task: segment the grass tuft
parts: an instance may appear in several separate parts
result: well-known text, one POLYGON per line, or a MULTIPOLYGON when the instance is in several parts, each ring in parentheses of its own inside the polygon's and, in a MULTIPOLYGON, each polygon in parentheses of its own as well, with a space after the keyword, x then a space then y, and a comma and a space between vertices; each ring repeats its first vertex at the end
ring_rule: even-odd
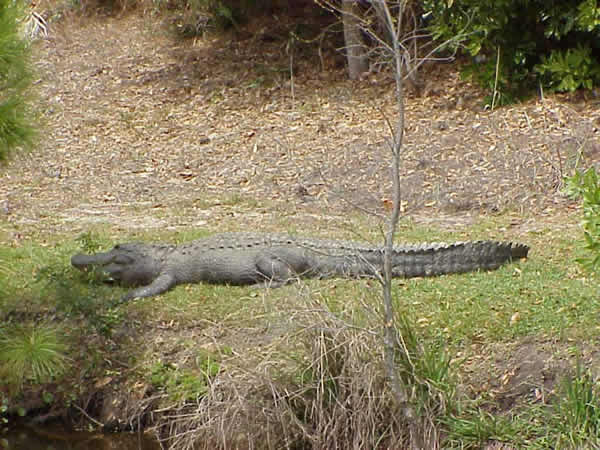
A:
POLYGON ((448 435, 445 444, 445 448, 475 449, 484 448, 486 444, 493 442, 505 442, 517 445, 521 448, 523 442, 519 435, 519 425, 509 417, 494 415, 481 409, 474 409, 459 415, 451 415, 444 419, 446 425, 448 430, 448 435))
POLYGON ((0 330, 0 375, 19 390, 25 382, 45 383, 57 378, 64 373, 68 365, 67 346, 54 326, 37 324, 29 326, 13 325, 0 330))
POLYGON ((582 448, 593 443, 598 443, 598 436, 600 436, 600 389, 597 378, 592 375, 591 371, 583 369, 578 365, 574 376, 565 377, 554 406, 555 415, 552 421, 555 430, 558 430, 557 440, 557 448, 573 447, 582 448))

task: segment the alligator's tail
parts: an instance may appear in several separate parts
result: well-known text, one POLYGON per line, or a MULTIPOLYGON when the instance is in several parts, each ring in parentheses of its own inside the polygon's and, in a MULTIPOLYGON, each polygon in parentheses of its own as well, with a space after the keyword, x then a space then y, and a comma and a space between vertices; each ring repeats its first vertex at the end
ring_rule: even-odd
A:
POLYGON ((471 241, 446 244, 425 244, 413 246, 396 247, 393 259, 393 277, 411 277, 432 276, 455 273, 460 273, 478 270, 495 270, 505 263, 527 257, 529 247, 525 245, 507 242, 485 241, 471 241))

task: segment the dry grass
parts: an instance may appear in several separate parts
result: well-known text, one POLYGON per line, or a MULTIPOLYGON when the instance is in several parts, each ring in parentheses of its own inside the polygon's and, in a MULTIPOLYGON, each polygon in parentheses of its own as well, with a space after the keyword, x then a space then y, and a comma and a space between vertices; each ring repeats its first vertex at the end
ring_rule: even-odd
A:
MULTIPOLYGON (((392 394, 384 371, 379 320, 376 314, 364 315, 349 304, 344 306, 344 311, 332 311, 322 302, 316 301, 310 289, 301 289, 293 301, 290 296, 278 300, 268 324, 272 332, 270 341, 264 334, 260 337, 264 345, 254 342, 238 343, 233 354, 220 359, 221 370, 209 383, 207 392, 191 402, 173 402, 166 393, 161 396, 151 395, 139 404, 138 415, 130 414, 130 422, 153 423, 151 428, 168 448, 187 450, 202 448, 296 449, 383 448, 400 447, 411 439, 399 407, 392 394)), ((427 443, 427 448, 439 448, 440 440, 437 418, 453 406, 453 389, 444 390, 439 380, 434 380, 420 362, 416 368, 402 362, 399 366, 404 381, 413 387, 412 402, 417 412, 417 429, 420 435, 411 437, 427 443)), ((231 326, 215 345, 234 340, 235 329, 231 326)), ((415 343, 409 342, 415 361, 423 356, 422 351, 415 343)), ((372 294, 367 298, 355 300, 371 311, 372 294)), ((440 376, 447 382, 447 371, 440 376)), ((177 360, 181 362, 182 353, 178 352, 177 360)))
POLYGON ((351 327, 315 303, 312 308, 296 312, 296 317, 312 325, 298 327, 250 358, 245 354, 241 359, 226 362, 227 368, 212 382, 208 393, 193 406, 188 405, 168 411, 157 421, 166 425, 160 431, 169 447, 188 450, 195 448, 266 448, 270 449, 293 448, 337 449, 342 448, 389 448, 391 443, 397 446, 408 439, 400 412, 394 402, 383 372, 383 355, 372 351, 381 347, 376 342, 382 338, 371 329, 351 327), (291 337, 296 348, 290 350, 291 337))

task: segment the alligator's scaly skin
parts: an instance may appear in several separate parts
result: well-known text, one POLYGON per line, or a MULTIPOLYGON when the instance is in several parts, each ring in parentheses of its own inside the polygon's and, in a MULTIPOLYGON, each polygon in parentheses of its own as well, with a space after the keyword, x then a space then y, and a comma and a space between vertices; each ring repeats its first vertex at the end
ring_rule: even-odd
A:
MULTIPOLYGON (((377 275, 382 269, 383 248, 353 241, 325 240, 280 234, 223 233, 177 246, 172 245, 132 243, 118 245, 108 252, 89 255, 79 254, 72 257, 72 265, 83 271, 97 266, 114 280, 126 285, 142 286, 125 295, 124 300, 158 295, 178 284, 203 282, 241 285, 261 283, 282 283, 301 277, 368 277, 377 275)), ((529 249, 527 245, 490 241, 471 241, 447 244, 435 243, 396 246, 392 255, 393 276, 407 278, 496 269, 506 262, 526 257, 529 249)))

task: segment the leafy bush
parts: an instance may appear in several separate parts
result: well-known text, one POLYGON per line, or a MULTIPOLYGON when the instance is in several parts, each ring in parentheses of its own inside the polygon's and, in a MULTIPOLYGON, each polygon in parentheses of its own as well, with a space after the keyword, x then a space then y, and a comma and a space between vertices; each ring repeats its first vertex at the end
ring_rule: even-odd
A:
POLYGON ((548 57, 542 55, 542 62, 535 66, 535 71, 539 73, 544 81, 544 84, 557 91, 573 91, 579 88, 593 89, 594 80, 600 80, 600 64, 593 60, 590 47, 577 46, 579 47, 565 50, 553 50, 548 57))
POLYGON ((541 81, 547 88, 563 91, 582 87, 589 88, 594 84, 600 83, 600 9, 595 0, 568 0, 560 2, 547 2, 543 0, 424 0, 424 10, 430 12, 431 21, 429 27, 436 39, 450 40, 462 35, 461 44, 469 55, 479 58, 466 71, 485 87, 492 88, 496 81, 496 64, 499 68, 498 89, 506 101, 521 96, 541 81))
POLYGON ((584 172, 577 171, 572 177, 567 179, 567 193, 573 197, 582 198, 583 202, 584 218, 583 223, 586 248, 592 253, 589 257, 579 260, 588 270, 597 271, 600 269, 600 180, 596 170, 592 167, 584 172))
POLYGON ((208 29, 212 29, 223 30, 235 27, 247 21, 251 16, 263 13, 266 8, 276 5, 278 2, 263 0, 158 0, 160 10, 160 3, 169 8, 178 10, 183 12, 176 24, 177 32, 184 37, 192 37, 197 35, 201 35, 208 29))

